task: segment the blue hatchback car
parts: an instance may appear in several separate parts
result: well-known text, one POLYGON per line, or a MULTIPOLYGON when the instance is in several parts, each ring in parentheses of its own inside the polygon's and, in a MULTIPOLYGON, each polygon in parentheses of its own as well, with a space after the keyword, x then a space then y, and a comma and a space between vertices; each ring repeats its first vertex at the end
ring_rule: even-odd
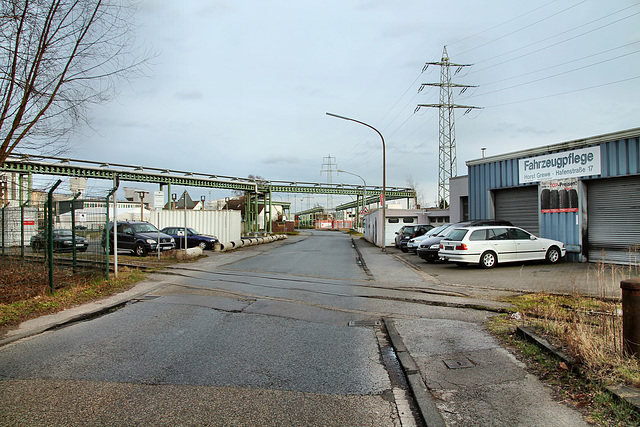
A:
MULTIPOLYGON (((198 246, 204 250, 207 249, 214 249, 214 245, 219 242, 216 236, 213 236, 201 234, 192 228, 186 228, 187 234, 187 248, 197 247, 198 246)), ((177 248, 184 249, 184 239, 185 227, 166 227, 161 230, 161 232, 169 235, 174 238, 177 248)))

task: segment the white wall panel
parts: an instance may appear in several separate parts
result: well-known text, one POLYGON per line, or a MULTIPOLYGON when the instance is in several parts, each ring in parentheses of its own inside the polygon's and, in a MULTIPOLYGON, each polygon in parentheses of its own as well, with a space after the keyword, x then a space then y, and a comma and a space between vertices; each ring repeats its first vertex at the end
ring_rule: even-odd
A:
POLYGON ((150 222, 160 229, 171 226, 184 227, 186 221, 186 226, 194 229, 203 234, 216 235, 221 242, 226 242, 241 239, 241 215, 240 211, 232 210, 224 210, 186 211, 186 220, 184 210, 155 210, 151 212, 151 218, 150 222))

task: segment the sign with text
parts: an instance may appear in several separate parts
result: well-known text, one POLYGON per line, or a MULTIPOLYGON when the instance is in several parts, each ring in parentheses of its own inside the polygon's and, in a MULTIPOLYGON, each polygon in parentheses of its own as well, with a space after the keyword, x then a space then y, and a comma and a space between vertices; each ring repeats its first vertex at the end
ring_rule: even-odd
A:
POLYGON ((579 212, 578 199, 578 178, 569 178, 562 180, 542 181, 540 184, 540 205, 542 213, 575 212, 579 212))
POLYGON ((559 180, 567 178, 589 176, 601 174, 601 154, 600 145, 581 149, 556 153, 540 156, 522 159, 519 160, 519 184, 553 180, 559 180))

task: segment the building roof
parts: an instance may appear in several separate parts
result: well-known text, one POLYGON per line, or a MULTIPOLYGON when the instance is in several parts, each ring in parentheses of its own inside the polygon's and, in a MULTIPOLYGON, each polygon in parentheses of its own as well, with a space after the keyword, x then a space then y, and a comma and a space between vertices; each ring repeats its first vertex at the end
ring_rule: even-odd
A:
POLYGON ((640 137, 640 127, 586 138, 585 138, 549 145, 543 146, 536 148, 518 151, 510 153, 466 161, 466 166, 473 166, 518 158, 531 157, 539 155, 548 154, 555 152, 576 149, 613 141, 632 138, 636 138, 640 137))

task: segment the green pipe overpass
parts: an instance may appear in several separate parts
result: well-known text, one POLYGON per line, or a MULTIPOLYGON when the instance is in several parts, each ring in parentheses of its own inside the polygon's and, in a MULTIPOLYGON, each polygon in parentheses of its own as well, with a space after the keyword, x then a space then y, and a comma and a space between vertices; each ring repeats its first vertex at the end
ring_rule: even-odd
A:
MULTIPOLYGON (((363 195, 363 185, 334 184, 292 181, 273 181, 259 180, 212 174, 206 174, 186 171, 110 163, 34 155, 25 155, 15 154, 8 157, 0 166, 0 171, 24 174, 39 174, 113 180, 117 177, 123 181, 185 186, 233 190, 249 192, 253 194, 280 193, 323 194, 350 195, 363 195)), ((387 200, 414 197, 414 191, 409 188, 387 187, 386 192, 387 200)), ((382 192, 382 186, 366 186, 366 195, 378 197, 382 192)))
MULTIPOLYGON (((249 225, 251 231, 258 231, 258 216, 260 200, 264 206, 265 220, 270 232, 271 217, 267 223, 266 211, 272 212, 272 193, 355 195, 359 198, 366 194, 371 203, 378 201, 383 187, 342 184, 334 184, 292 181, 267 181, 213 174, 112 163, 35 155, 11 154, 0 166, 0 171, 28 175, 34 174, 76 177, 91 179, 117 180, 133 182, 159 184, 161 191, 164 186, 168 187, 168 198, 171 194, 171 185, 232 190, 243 192, 248 195, 247 200, 245 220, 249 225)), ((409 188, 386 187, 386 199, 391 200, 414 197, 414 190, 409 188)))

